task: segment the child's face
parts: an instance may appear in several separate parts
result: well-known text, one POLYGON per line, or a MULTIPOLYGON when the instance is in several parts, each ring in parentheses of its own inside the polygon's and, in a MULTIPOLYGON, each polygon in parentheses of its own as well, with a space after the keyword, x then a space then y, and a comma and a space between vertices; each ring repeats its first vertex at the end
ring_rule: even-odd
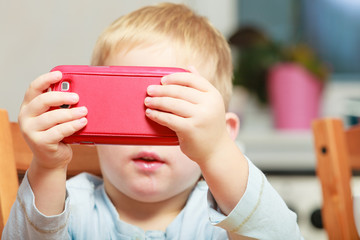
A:
MULTIPOLYGON (((201 174, 199 166, 182 153, 179 146, 126 146, 100 145, 98 149, 101 166, 105 184, 105 188, 110 196, 115 196, 122 194, 135 200, 143 202, 157 202, 169 199, 175 196, 187 194, 198 180, 201 174)), ((141 66, 185 67, 177 62, 175 55, 171 48, 165 45, 159 44, 159 45, 133 49, 129 53, 110 56, 104 64, 108 65, 141 66)))

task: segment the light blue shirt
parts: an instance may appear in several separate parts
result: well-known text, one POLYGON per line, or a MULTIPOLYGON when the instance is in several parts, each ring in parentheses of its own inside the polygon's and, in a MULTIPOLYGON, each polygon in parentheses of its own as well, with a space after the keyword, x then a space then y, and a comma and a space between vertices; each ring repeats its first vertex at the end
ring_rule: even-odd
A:
POLYGON ((147 239, 156 240, 160 239, 183 240, 195 240, 228 239, 227 231, 238 234, 259 239, 284 239, 288 240, 295 239, 302 239, 296 220, 296 215, 288 209, 285 203, 268 182, 262 172, 249 161, 249 177, 246 192, 235 208, 228 216, 224 216, 217 208, 216 203, 208 190, 206 182, 200 181, 193 190, 184 208, 168 227, 165 232, 159 231, 146 231, 122 221, 114 206, 105 192, 102 179, 85 173, 70 179, 67 183, 67 195, 64 212, 59 215, 47 217, 40 213, 36 208, 34 201, 34 196, 26 176, 20 186, 17 199, 12 209, 10 216, 3 233, 3 239, 87 239, 134 239, 147 239))

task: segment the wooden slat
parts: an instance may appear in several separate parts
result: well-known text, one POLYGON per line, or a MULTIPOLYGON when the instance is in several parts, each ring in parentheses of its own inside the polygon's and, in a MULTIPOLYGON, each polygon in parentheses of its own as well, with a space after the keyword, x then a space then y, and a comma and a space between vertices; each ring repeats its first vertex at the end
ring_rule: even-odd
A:
POLYGON ((16 166, 19 172, 24 173, 28 168, 31 162, 33 155, 30 149, 26 143, 22 135, 18 124, 13 122, 10 123, 12 134, 12 138, 14 143, 13 146, 14 151, 15 155, 16 166))
POLYGON ((360 125, 356 125, 356 126, 350 128, 345 131, 347 132, 345 132, 348 149, 350 161, 351 166, 353 170, 360 170, 360 125))
POLYGON ((321 182, 323 195, 323 207, 322 212, 323 222, 330 239, 359 239, 354 220, 352 195, 350 183, 351 175, 351 170, 349 158, 349 154, 345 132, 342 121, 338 119, 320 119, 313 122, 313 131, 315 139, 315 147, 317 158, 317 174, 321 182))
POLYGON ((12 145, 13 145, 10 125, 7 112, 4 110, 0 109, 0 166, 0 226, 0 230, 2 230, 9 216, 11 207, 16 198, 17 191, 18 187, 18 180, 15 162, 15 158, 14 153, 12 150, 12 145))
POLYGON ((101 173, 98 159, 97 150, 95 146, 87 145, 72 145, 73 153, 73 158, 68 167, 68 176, 73 176, 78 174, 82 172, 86 172, 91 173, 95 175, 101 176, 101 173))

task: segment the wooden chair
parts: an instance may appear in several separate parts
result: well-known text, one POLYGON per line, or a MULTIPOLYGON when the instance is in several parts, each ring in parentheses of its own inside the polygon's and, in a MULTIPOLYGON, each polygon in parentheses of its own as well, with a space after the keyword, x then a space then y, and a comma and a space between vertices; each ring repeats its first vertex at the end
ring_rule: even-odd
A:
POLYGON ((317 175, 321 183, 323 200, 322 213, 323 224, 330 240, 335 240, 360 239, 355 224, 351 180, 353 170, 360 170, 360 125, 345 129, 343 122, 339 119, 327 118, 315 120, 312 125, 313 131, 317 163, 317 175))
MULTIPOLYGON (((22 177, 28 168, 33 156, 31 151, 23 138, 18 124, 14 122, 9 122, 8 114, 6 110, 0 109, 0 238, 4 226, 8 218, 10 211, 12 205, 15 201, 19 184, 19 176, 22 177)), ((68 168, 68 178, 82 172, 87 172, 101 176, 96 149, 94 146, 76 145, 72 145, 74 156, 68 168)))

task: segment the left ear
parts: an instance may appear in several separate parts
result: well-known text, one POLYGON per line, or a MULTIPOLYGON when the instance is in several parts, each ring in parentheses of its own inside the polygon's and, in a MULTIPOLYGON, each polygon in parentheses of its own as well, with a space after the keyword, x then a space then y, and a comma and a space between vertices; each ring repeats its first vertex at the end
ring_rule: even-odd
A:
POLYGON ((240 121, 238 117, 235 113, 229 112, 227 112, 225 116, 226 120, 226 126, 228 131, 231 138, 235 141, 237 137, 240 125, 240 121))

